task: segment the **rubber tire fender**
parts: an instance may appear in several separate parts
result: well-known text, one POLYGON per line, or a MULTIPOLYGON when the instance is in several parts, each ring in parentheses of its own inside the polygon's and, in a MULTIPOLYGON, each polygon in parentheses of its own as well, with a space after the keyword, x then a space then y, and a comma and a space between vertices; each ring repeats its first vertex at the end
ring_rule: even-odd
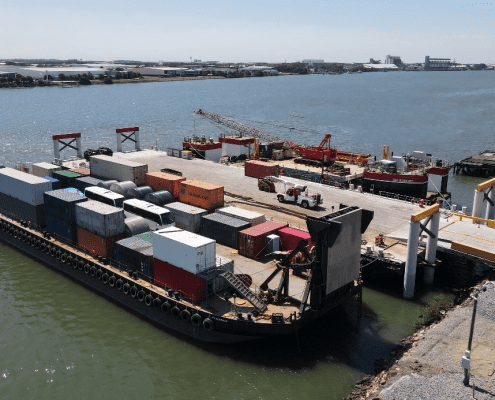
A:
POLYGON ((56 253, 56 250, 54 246, 53 245, 50 249, 50 255, 53 257, 55 257, 56 253))
POLYGON ((136 286, 133 286, 131 287, 129 292, 132 298, 136 298, 138 294, 138 290, 136 286))
POLYGON ((191 320, 191 312, 189 310, 185 309, 181 311, 180 316, 181 320, 185 322, 190 322, 191 320))
POLYGON ((100 280, 102 279, 103 271, 101 269, 97 269, 96 273, 96 277, 99 281, 100 280))
POLYGON ((109 277, 108 282, 109 286, 111 287, 115 287, 116 282, 117 280, 115 276, 113 275, 109 277))
POLYGON ((73 268, 77 268, 78 264, 78 262, 77 258, 74 257, 71 262, 71 264, 73 268))
POLYGON ((209 318, 205 318, 203 322, 203 328, 209 331, 213 331, 214 329, 214 325, 213 321, 209 318))
POLYGON ((40 240, 36 240, 36 247, 39 249, 41 245, 41 241, 40 240))
POLYGON ((63 263, 67 263, 67 254, 65 253, 63 253, 60 258, 60 259, 63 263))
POLYGON ((90 266, 89 264, 85 264, 84 267, 84 273, 87 275, 89 275, 90 271, 90 266))
POLYGON ((123 293, 126 295, 128 295, 130 291, 130 285, 127 283, 126 282, 123 286, 123 293))
POLYGON ((162 300, 158 297, 153 300, 153 304, 155 308, 160 309, 162 304, 162 300))
POLYGON ((36 245, 36 238, 33 236, 31 236, 30 239, 30 243, 32 247, 35 247, 36 245))
POLYGON ((161 306, 161 310, 168 314, 169 313, 170 313, 172 308, 171 304, 167 301, 164 301, 161 306))
POLYGON ((197 313, 196 313, 191 316, 191 323, 195 326, 199 327, 202 326, 202 321, 203 323, 202 317, 197 313))
POLYGON ((43 253, 46 249, 46 245, 43 241, 43 243, 40 243, 40 249, 43 253))
POLYGON ((150 295, 146 295, 144 299, 145 301, 146 306, 150 307, 153 303, 153 299, 154 300, 152 296, 150 295))
POLYGON ((115 286, 117 289, 117 290, 121 291, 123 287, 123 283, 122 279, 117 279, 116 283, 115 281, 115 286))
POLYGON ((49 243, 47 243, 45 252, 46 252, 47 255, 50 255, 51 249, 51 247, 49 243))
POLYGON ((90 275, 93 277, 97 276, 96 275, 96 269, 97 271, 96 267, 92 266, 90 269, 90 275))
POLYGON ((84 267, 84 263, 83 261, 79 261, 78 264, 78 269, 82 271, 84 267))
POLYGON ((171 313, 174 317, 179 318, 181 313, 180 309, 176 306, 174 306, 173 308, 172 306, 171 313))
POLYGON ((60 260, 61 256, 61 254, 62 254, 60 250, 56 252, 56 259, 59 260, 60 260))
POLYGON ((108 284, 109 280, 109 276, 106 272, 102 274, 101 279, 102 281, 105 285, 108 284))

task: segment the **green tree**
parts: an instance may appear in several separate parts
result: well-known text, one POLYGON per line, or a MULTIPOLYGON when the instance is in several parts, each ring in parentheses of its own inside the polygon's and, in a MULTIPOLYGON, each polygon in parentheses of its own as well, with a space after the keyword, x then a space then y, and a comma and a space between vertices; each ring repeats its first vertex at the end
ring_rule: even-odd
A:
POLYGON ((105 84, 112 84, 114 83, 112 79, 110 78, 112 77, 106 77, 103 82, 105 84))
POLYGON ((79 77, 79 84, 82 85, 91 85, 91 82, 89 78, 84 74, 80 79, 79 77))
POLYGON ((58 75, 58 79, 62 81, 65 81, 66 79, 66 78, 65 74, 61 73, 58 75))
POLYGON ((117 72, 115 75, 115 79, 119 80, 122 79, 123 76, 121 72, 117 72))

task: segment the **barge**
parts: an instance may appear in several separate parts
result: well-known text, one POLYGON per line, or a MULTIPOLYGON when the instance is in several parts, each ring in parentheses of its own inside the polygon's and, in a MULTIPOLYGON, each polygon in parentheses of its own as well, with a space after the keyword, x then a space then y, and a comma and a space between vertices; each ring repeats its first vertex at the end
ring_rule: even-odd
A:
MULTIPOLYGON (((260 272, 246 260, 241 269, 248 276, 241 276, 219 266, 198 271, 194 282, 203 282, 205 298, 193 298, 172 284, 163 284, 139 273, 139 265, 123 265, 115 261, 112 251, 113 241, 121 238, 119 232, 109 231, 105 244, 106 258, 100 255, 90 246, 81 246, 57 233, 49 232, 38 218, 39 225, 26 217, 9 211, 0 198, 0 240, 154 324, 164 329, 205 342, 226 343, 240 342, 276 335, 293 335, 309 323, 321 317, 351 297, 360 296, 362 287, 360 276, 360 254, 361 238, 373 217, 373 212, 356 207, 349 207, 319 218, 308 216, 306 223, 314 247, 309 248, 307 239, 302 240, 278 261, 267 266, 258 262, 258 268, 263 267, 263 281, 256 285, 246 278, 260 272), (220 293, 216 292, 212 283, 220 277, 228 290, 220 293)), ((71 205, 71 209, 56 209, 70 217, 84 209, 84 229, 91 229, 90 217, 100 208, 89 205, 95 200, 71 205)), ((101 237, 109 227, 105 221, 117 220, 118 208, 101 203, 106 217, 95 227, 101 237)), ((39 189, 33 191, 38 197, 40 213, 52 212, 47 204, 42 204, 39 189)), ((23 193, 13 192, 3 195, 13 199, 23 193)), ((150 232, 154 235, 166 235, 168 230, 150 232)), ((176 260, 182 256, 169 250, 176 260)), ((189 272, 183 271, 182 276, 190 277, 189 272)), ((161 245, 160 254, 167 251, 161 245)), ((69 230, 76 227, 66 223, 69 230)), ((180 228, 168 228, 176 232, 180 228)), ((77 226, 77 233, 83 228, 77 226)))

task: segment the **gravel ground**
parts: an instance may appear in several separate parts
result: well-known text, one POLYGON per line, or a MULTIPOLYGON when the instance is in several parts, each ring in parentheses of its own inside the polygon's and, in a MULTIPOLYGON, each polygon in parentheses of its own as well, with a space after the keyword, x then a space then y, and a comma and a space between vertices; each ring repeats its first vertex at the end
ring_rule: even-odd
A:
POLYGON ((495 284, 492 282, 488 282, 483 286, 487 290, 484 292, 480 292, 478 299, 477 311, 477 315, 480 315, 495 322, 495 284))
POLYGON ((488 385, 488 382, 476 377, 474 379, 475 385, 473 398, 473 388, 470 386, 464 386, 462 382, 463 380, 463 374, 440 374, 429 377, 421 376, 414 374, 404 376, 392 385, 381 392, 380 397, 386 400, 419 399, 433 399, 438 400, 443 399, 447 400, 460 399, 493 399, 494 394, 489 390, 483 388, 488 385))

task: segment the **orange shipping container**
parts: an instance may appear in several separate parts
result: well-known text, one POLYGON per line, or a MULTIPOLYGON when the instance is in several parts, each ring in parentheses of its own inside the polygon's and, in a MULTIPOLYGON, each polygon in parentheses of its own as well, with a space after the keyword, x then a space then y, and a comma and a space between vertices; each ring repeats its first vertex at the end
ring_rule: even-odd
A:
POLYGON ((224 187, 210 183, 193 180, 180 183, 180 193, 179 200, 184 203, 205 209, 210 211, 217 208, 224 206, 224 187))
POLYGON ((114 246, 115 242, 125 237, 125 235, 119 235, 108 238, 105 238, 88 231, 82 228, 78 227, 77 230, 78 246, 83 249, 87 251, 93 255, 100 256, 106 258, 114 258, 114 246))
POLYGON ((174 198, 179 198, 180 190, 180 183, 186 180, 186 178, 175 175, 162 172, 153 172, 151 173, 147 173, 145 179, 146 185, 151 187, 154 191, 158 191, 165 190, 171 193, 174 198))

